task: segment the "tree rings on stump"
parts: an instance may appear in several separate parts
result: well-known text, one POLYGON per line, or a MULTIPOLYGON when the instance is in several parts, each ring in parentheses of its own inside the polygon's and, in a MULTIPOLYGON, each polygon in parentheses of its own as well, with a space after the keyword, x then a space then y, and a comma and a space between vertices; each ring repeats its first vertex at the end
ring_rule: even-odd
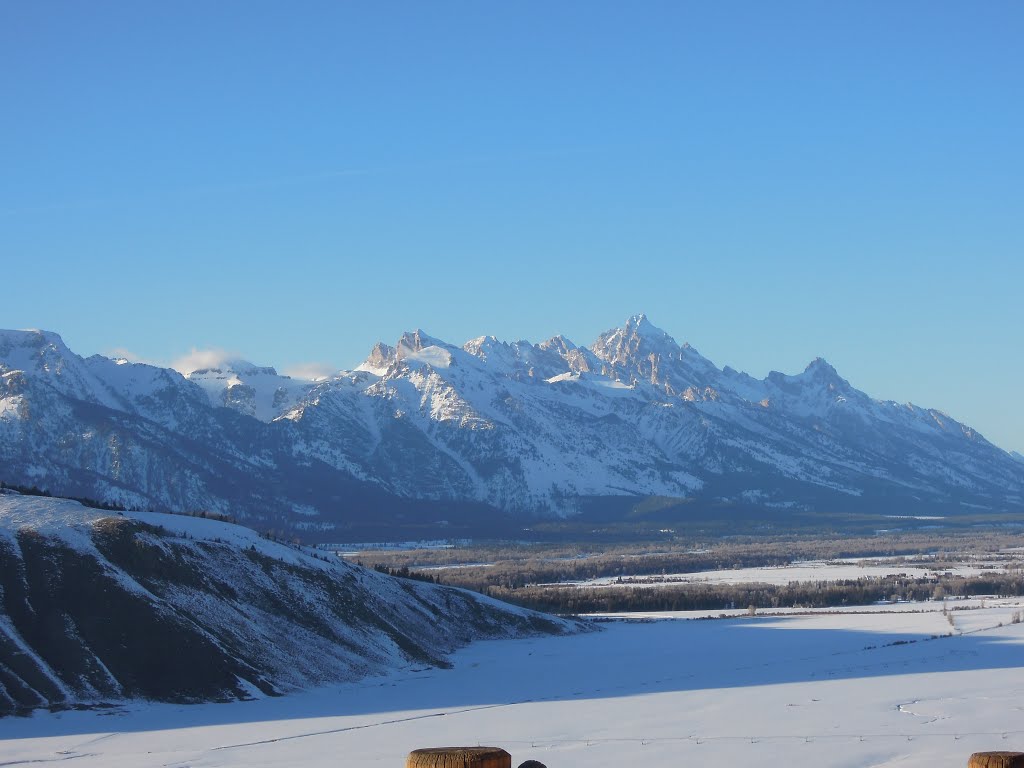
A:
POLYGON ((407 759, 406 768, 511 768, 511 755, 502 749, 491 747, 450 747, 446 748, 437 748, 419 749, 410 753, 407 759))
POLYGON ((990 752, 981 752, 972 754, 968 762, 968 768, 1024 768, 1024 753, 1018 752, 996 751, 990 752))

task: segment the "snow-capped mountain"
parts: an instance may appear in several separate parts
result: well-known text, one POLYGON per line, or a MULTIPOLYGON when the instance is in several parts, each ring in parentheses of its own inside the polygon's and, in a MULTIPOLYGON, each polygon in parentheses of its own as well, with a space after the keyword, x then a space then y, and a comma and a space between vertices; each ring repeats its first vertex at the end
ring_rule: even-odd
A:
POLYGON ((285 410, 295 405, 308 388, 308 383, 278 374, 274 368, 258 366, 243 360, 230 360, 215 368, 206 368, 194 370, 186 375, 187 379, 199 385, 207 394, 213 406, 224 406, 264 422, 270 422, 285 410))
POLYGON ((622 329, 614 329, 601 335, 590 349, 600 362, 601 373, 616 380, 631 383, 646 382, 661 390, 668 396, 679 396, 691 401, 714 397, 713 385, 718 383, 721 372, 710 362, 688 344, 678 345, 673 338, 650 322, 645 315, 641 314, 627 320, 622 329))
POLYGON ((6 482, 38 485, 63 493, 162 509, 207 508, 317 535, 393 512, 429 520, 450 519, 463 504, 477 504, 472 514, 568 515, 596 498, 657 496, 787 507, 889 509, 918 503, 1020 510, 1024 505, 1024 464, 941 411, 874 399, 856 389, 821 358, 794 376, 774 372, 762 380, 712 362, 637 314, 584 348, 560 336, 535 344, 480 337, 458 346, 414 330, 392 344, 378 343, 358 368, 317 382, 293 380, 265 367, 236 362, 188 374, 95 356, 84 360, 67 349, 56 333, 0 331, 0 453, 6 482))
POLYGON ((130 698, 176 701, 225 700, 282 693, 301 687, 354 679, 416 665, 446 665, 445 655, 476 639, 570 632, 580 628, 574 623, 509 606, 466 591, 390 577, 323 554, 261 539, 253 530, 214 520, 154 513, 101 512, 64 499, 32 497, 0 492, 0 716, 39 707, 64 707, 130 698))

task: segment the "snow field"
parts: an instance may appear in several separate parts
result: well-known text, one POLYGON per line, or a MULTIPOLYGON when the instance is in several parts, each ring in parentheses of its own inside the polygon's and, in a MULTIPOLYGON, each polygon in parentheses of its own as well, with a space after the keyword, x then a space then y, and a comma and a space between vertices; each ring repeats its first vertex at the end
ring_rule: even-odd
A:
POLYGON ((904 604, 887 610, 693 621, 610 622, 604 631, 568 637, 478 643, 454 655, 454 670, 408 669, 390 676, 253 702, 188 706, 141 704, 110 711, 49 713, 0 721, 0 752, 6 765, 74 759, 76 768, 171 766, 402 766, 407 752, 420 747, 478 743, 505 747, 515 764, 534 757, 550 766, 616 766, 640 760, 656 768, 706 762, 773 763, 801 766, 964 766, 971 751, 1024 748, 1024 719, 1019 715, 1024 694, 1024 624, 1009 624, 1015 601, 978 602, 973 610, 952 612, 971 634, 929 639, 951 629, 941 611, 912 612, 918 606, 904 604))
POLYGON ((909 562, 892 565, 876 565, 848 560, 796 562, 783 566, 755 567, 657 575, 621 575, 622 579, 634 579, 621 584, 617 583, 620 576, 605 577, 579 582, 564 582, 572 585, 589 587, 596 586, 657 587, 675 583, 739 584, 756 583, 784 586, 793 582, 828 582, 904 575, 908 578, 921 578, 948 573, 964 577, 1004 572, 1008 563, 959 563, 952 567, 937 568, 927 563, 909 562))
MULTIPOLYGON (((887 624, 891 627, 902 621, 898 614, 908 613, 913 614, 929 613, 938 614, 948 611, 953 615, 957 628, 968 627, 964 631, 996 628, 1000 623, 1011 624, 1015 612, 1024 610, 1024 597, 974 597, 920 602, 884 603, 823 608, 782 607, 778 608, 758 608, 755 615, 760 618, 784 616, 824 616, 834 614, 887 614, 890 618, 887 624)), ((589 615, 595 619, 647 620, 736 618, 748 616, 748 608, 733 609, 650 612, 597 613, 589 615)), ((950 631, 948 623, 944 633, 950 631)))

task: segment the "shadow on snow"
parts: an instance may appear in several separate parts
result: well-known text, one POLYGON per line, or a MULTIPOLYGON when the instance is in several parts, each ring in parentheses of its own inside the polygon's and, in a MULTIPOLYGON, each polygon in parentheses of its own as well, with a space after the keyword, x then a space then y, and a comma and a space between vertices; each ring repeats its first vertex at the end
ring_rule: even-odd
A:
POLYGON ((962 636, 937 637, 919 632, 902 633, 820 628, 799 628, 798 618, 766 618, 704 621, 659 621, 608 624, 605 631, 572 636, 479 642, 455 655, 453 670, 423 669, 249 702, 188 705, 157 704, 86 712, 39 713, 29 718, 10 717, 0 721, 0 739, 95 733, 139 731, 352 716, 348 722, 315 721, 294 729, 304 735, 358 729, 408 719, 443 716, 443 711, 512 706, 526 702, 587 700, 699 690, 1024 667, 1024 624, 962 636))

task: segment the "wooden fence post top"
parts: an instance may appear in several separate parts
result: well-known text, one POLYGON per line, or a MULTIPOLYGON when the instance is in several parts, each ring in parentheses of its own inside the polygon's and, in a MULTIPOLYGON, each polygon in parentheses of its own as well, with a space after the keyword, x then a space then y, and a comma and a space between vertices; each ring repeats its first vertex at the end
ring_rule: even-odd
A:
POLYGON ((998 751, 975 753, 971 755, 968 764, 968 768, 1024 768, 1024 753, 1018 752, 998 751))
POLYGON ((502 749, 491 747, 448 747, 444 748, 436 748, 418 749, 410 753, 407 759, 406 768, 511 768, 511 755, 502 749))

